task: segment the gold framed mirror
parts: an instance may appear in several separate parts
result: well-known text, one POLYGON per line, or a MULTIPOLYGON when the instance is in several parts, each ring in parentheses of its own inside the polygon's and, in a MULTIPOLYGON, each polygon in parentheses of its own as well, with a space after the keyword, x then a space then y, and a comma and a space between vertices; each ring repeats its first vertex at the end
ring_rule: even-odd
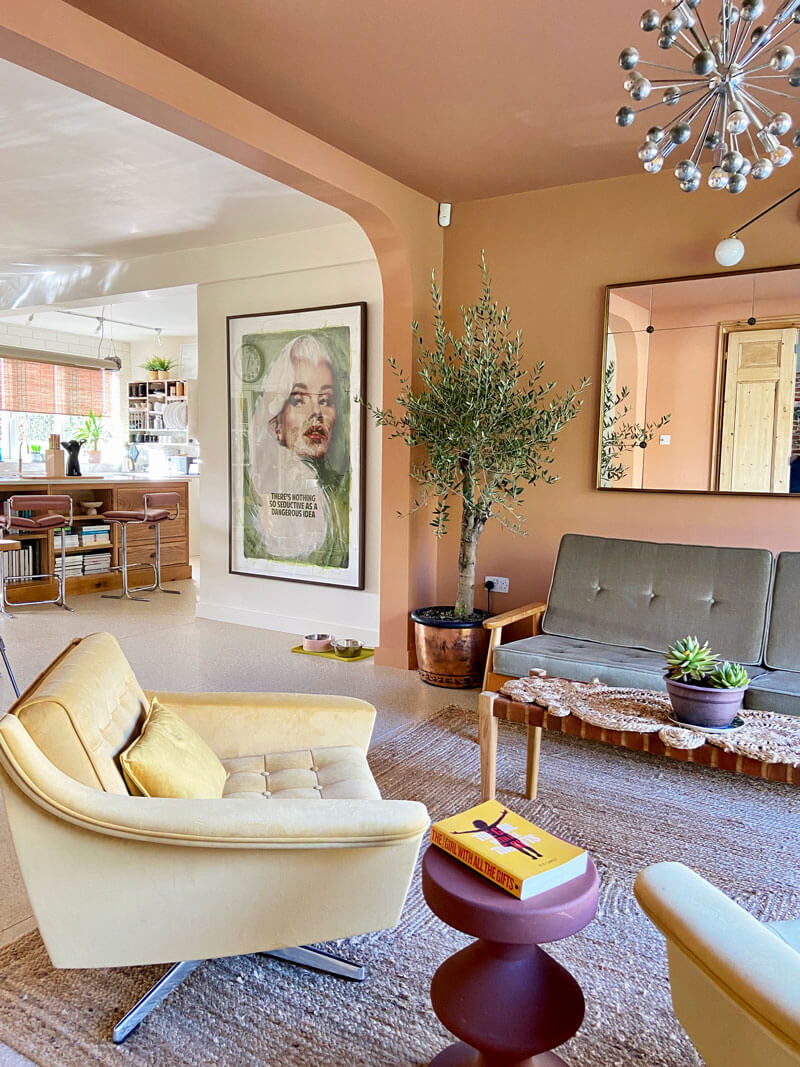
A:
POLYGON ((609 286, 606 291, 597 474, 597 488, 605 489, 786 495, 800 494, 800 379, 797 350, 800 333, 800 267, 789 267, 609 286))

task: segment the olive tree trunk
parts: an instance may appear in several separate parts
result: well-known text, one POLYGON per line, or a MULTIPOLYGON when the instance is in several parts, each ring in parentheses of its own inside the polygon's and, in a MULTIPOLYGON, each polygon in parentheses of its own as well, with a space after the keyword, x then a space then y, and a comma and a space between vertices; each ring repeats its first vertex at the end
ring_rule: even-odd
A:
POLYGON ((458 562, 458 586, 454 611, 455 617, 467 617, 474 611, 476 559, 478 542, 486 522, 464 508, 462 514, 461 531, 458 562))

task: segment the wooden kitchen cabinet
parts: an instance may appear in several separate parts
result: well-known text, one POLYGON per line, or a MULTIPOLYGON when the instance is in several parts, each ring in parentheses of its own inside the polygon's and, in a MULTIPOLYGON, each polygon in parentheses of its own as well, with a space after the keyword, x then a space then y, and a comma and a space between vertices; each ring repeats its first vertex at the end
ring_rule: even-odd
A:
MULTIPOLYGON (((80 534, 84 525, 101 525, 103 512, 113 510, 141 510, 143 493, 177 492, 180 499, 180 514, 177 520, 161 523, 162 581, 191 579, 188 534, 188 479, 165 479, 160 481, 93 477, 51 479, 33 478, 0 480, 0 507, 4 507, 6 498, 31 493, 71 496, 73 503, 73 532, 80 534), (98 516, 87 516, 81 504, 86 501, 102 501, 98 516)), ((129 578, 131 585, 151 584, 153 570, 135 564, 153 563, 155 556, 155 527, 136 524, 128 527, 128 548, 129 578)), ((121 588, 121 573, 112 571, 68 576, 66 583, 67 596, 121 588)), ((53 531, 19 535, 23 547, 35 541, 41 571, 51 572, 60 559, 60 548, 55 547, 53 531)), ((7 588, 10 603, 23 603, 56 594, 55 583, 38 582, 15 582, 7 588)), ((120 535, 118 526, 111 522, 111 565, 120 564, 120 535)), ((83 545, 67 551, 68 555, 87 554, 102 550, 102 546, 83 545)))

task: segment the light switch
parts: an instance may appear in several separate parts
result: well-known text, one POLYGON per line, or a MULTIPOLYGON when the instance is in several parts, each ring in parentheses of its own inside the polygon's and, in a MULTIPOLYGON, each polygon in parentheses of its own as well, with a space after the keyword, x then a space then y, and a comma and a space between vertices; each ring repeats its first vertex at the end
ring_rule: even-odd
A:
POLYGON ((667 434, 661 434, 660 437, 660 445, 671 445, 671 435, 667 434))

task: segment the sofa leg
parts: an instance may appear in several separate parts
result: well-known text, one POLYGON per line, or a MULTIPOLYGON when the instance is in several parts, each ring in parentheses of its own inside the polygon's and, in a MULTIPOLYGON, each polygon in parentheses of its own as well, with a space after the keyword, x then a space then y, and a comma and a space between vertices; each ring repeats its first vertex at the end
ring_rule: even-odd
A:
POLYGON ((268 951, 263 954, 355 981, 363 981, 368 974, 365 967, 323 951, 306 946, 300 946, 268 951))
POLYGON ((158 1005, 201 964, 204 960, 193 960, 175 963, 147 992, 136 1004, 113 1028, 112 1037, 114 1044, 121 1044, 153 1010, 158 1005))

